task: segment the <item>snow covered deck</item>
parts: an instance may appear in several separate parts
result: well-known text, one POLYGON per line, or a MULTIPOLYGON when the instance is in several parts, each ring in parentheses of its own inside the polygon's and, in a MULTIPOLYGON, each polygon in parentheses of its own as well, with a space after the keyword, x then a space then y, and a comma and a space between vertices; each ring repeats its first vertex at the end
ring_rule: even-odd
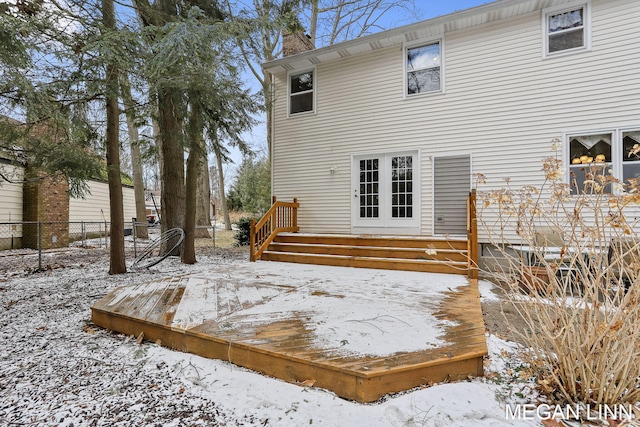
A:
POLYGON ((165 346, 211 358, 221 359, 289 382, 329 389, 342 397, 363 402, 375 401, 383 395, 441 381, 453 381, 483 374, 482 359, 487 350, 477 285, 458 275, 406 272, 269 262, 243 263, 214 266, 205 274, 186 275, 135 286, 119 287, 92 306, 92 321, 102 327, 157 342, 165 346))

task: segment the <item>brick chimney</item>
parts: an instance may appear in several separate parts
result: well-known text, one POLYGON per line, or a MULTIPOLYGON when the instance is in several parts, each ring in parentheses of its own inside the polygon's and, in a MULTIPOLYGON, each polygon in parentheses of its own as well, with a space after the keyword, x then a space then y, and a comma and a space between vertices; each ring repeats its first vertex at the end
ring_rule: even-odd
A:
POLYGON ((291 56, 307 51, 315 49, 314 45, 311 41, 309 36, 305 34, 301 30, 293 33, 283 33, 283 57, 291 56))

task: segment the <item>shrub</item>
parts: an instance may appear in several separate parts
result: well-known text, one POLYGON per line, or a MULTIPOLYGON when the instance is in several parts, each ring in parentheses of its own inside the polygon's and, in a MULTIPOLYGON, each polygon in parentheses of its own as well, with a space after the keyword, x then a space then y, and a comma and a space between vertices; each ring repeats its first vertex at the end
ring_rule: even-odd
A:
POLYGON ((249 217, 242 217, 236 222, 237 227, 237 231, 235 233, 234 237, 236 241, 236 246, 248 246, 250 243, 250 223, 253 218, 249 217))
MULTIPOLYGON (((526 324, 525 330, 515 331, 529 349, 523 357, 534 369, 540 390, 553 402, 560 404, 634 404, 640 401, 640 280, 638 273, 640 262, 640 238, 637 220, 629 214, 640 201, 640 188, 637 181, 621 182, 612 176, 606 165, 585 165, 586 179, 581 187, 573 177, 571 186, 562 181, 561 161, 551 157, 543 160, 544 184, 540 187, 511 188, 508 181, 505 188, 478 192, 479 229, 498 252, 488 274, 508 288, 507 296, 526 324), (559 253, 552 257, 536 244, 535 233, 542 227, 561 228, 564 232, 564 243, 559 253), (531 246, 536 266, 510 248, 508 243, 531 246), (611 242, 623 239, 628 242, 623 255, 609 259, 611 242), (619 268, 623 263, 632 267, 627 277, 619 277, 619 268), (610 194, 610 189, 623 190, 610 194)), ((478 183, 486 182, 481 175, 478 183)))

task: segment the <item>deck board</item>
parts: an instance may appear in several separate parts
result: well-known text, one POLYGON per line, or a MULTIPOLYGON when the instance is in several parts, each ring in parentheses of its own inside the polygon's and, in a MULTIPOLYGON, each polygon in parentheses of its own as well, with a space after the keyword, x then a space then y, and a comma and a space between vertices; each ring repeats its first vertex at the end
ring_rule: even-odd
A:
POLYGON ((364 285, 340 278, 351 269, 338 267, 313 267, 329 269, 326 277, 293 279, 307 274, 307 269, 296 274, 278 273, 271 262, 271 273, 255 274, 261 263, 242 266, 234 276, 217 274, 179 276, 142 285, 117 288, 92 307, 93 322, 100 326, 133 335, 143 332, 145 338, 169 347, 231 362, 294 383, 312 380, 316 386, 329 389, 343 397, 365 402, 375 401, 385 394, 444 380, 453 380, 482 375, 482 358, 487 351, 477 285, 454 275, 457 285, 449 288, 440 283, 421 283, 420 273, 411 273, 412 283, 396 283, 386 276, 371 270, 371 278, 362 282, 379 280, 373 296, 364 285), (385 300, 384 309, 395 310, 364 319, 346 317, 337 331, 327 342, 319 339, 318 307, 338 307, 342 304, 374 304, 378 298, 385 300), (405 334, 423 314, 444 325, 437 345, 426 343, 418 350, 399 350, 380 355, 379 340, 390 340, 394 334, 405 334), (372 350, 357 352, 353 343, 342 346, 340 337, 355 337, 365 336, 364 346, 371 335, 372 350), (295 309, 287 308, 287 303, 293 296, 306 303, 295 309), (443 289, 437 292, 427 289, 438 286, 443 289), (410 311, 419 313, 412 317, 410 311))

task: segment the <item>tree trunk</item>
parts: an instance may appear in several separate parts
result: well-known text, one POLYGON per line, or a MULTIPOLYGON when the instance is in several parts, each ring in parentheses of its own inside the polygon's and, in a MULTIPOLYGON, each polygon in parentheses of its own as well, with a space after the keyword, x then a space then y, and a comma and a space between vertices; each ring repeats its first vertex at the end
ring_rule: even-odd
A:
MULTIPOLYGON (((184 228, 185 196, 185 174, 182 123, 182 99, 180 90, 161 85, 157 91, 158 124, 160 140, 158 153, 160 164, 161 188, 161 228, 163 232, 173 228, 184 228)), ((167 0, 151 3, 147 0, 137 0, 132 3, 144 26, 152 26, 161 27, 177 15, 176 1, 167 0)), ((166 242, 167 247, 172 247, 176 241, 166 242)), ((172 255, 177 256, 180 252, 179 247, 172 255)))
POLYGON ((189 151, 186 170, 186 192, 185 215, 185 223, 184 227, 185 237, 182 248, 181 259, 184 264, 192 264, 196 263, 195 246, 195 230, 197 187, 198 162, 199 154, 192 146, 189 151))
MULTIPOLYGON (((162 144, 162 139, 160 133, 160 129, 157 117, 159 113, 157 107, 156 107, 151 119, 152 120, 153 136, 156 148, 156 164, 154 167, 154 190, 162 190, 162 184, 161 180, 162 174, 162 165, 163 165, 161 148, 162 144)), ((157 213, 161 216, 160 212, 157 213)), ((157 99, 154 100, 157 102, 157 99)))
POLYGON ((213 145, 215 154, 216 156, 218 173, 220 205, 220 209, 222 210, 226 230, 232 230, 230 216, 227 207, 224 182, 223 164, 222 157, 219 146, 217 141, 214 141, 213 145))
MULTIPOLYGON (((124 248, 124 219, 122 189, 120 167, 119 132, 118 80, 118 68, 110 62, 106 67, 106 153, 110 206, 111 237, 110 252, 110 274, 126 273, 126 266, 124 248)), ((113 0, 102 0, 104 26, 107 31, 115 29, 115 14, 113 0)))
POLYGON ((309 31, 310 39, 314 46, 316 45, 317 29, 318 20, 319 12, 319 3, 318 5, 319 0, 311 0, 310 4, 311 6, 310 27, 309 31))
POLYGON ((121 76, 121 94, 125 110, 130 145, 134 191, 136 210, 136 221, 141 225, 136 225, 135 233, 137 237, 144 239, 148 239, 148 233, 146 217, 146 207, 143 178, 143 172, 140 149, 138 142, 139 138, 138 128, 135 124, 135 112, 134 103, 132 98, 130 85, 127 76, 121 76))
MULTIPOLYGON (((185 193, 184 151, 182 141, 182 128, 179 116, 181 97, 173 90, 162 88, 158 94, 159 122, 160 133, 162 140, 160 148, 162 166, 161 167, 161 205, 162 209, 161 228, 163 232, 175 228, 184 229, 185 193)), ((180 255, 180 248, 170 255, 175 256, 180 255)), ((166 243, 171 248, 176 241, 171 241, 166 243)))
POLYGON ((185 236, 181 257, 184 264, 192 264, 196 263, 195 246, 195 233, 197 202, 197 190, 198 178, 201 168, 201 156, 203 144, 202 139, 203 125, 201 112, 197 102, 192 102, 191 107, 190 118, 187 136, 189 140, 189 151, 186 169, 186 192, 185 215, 185 224, 184 228, 185 236))
MULTIPOLYGON (((208 166, 208 158, 207 153, 203 146, 202 157, 198 174, 197 196, 196 217, 196 226, 202 226, 211 227, 211 193, 208 166)), ((197 228, 195 234, 196 238, 210 238, 209 230, 206 228, 197 228)))

